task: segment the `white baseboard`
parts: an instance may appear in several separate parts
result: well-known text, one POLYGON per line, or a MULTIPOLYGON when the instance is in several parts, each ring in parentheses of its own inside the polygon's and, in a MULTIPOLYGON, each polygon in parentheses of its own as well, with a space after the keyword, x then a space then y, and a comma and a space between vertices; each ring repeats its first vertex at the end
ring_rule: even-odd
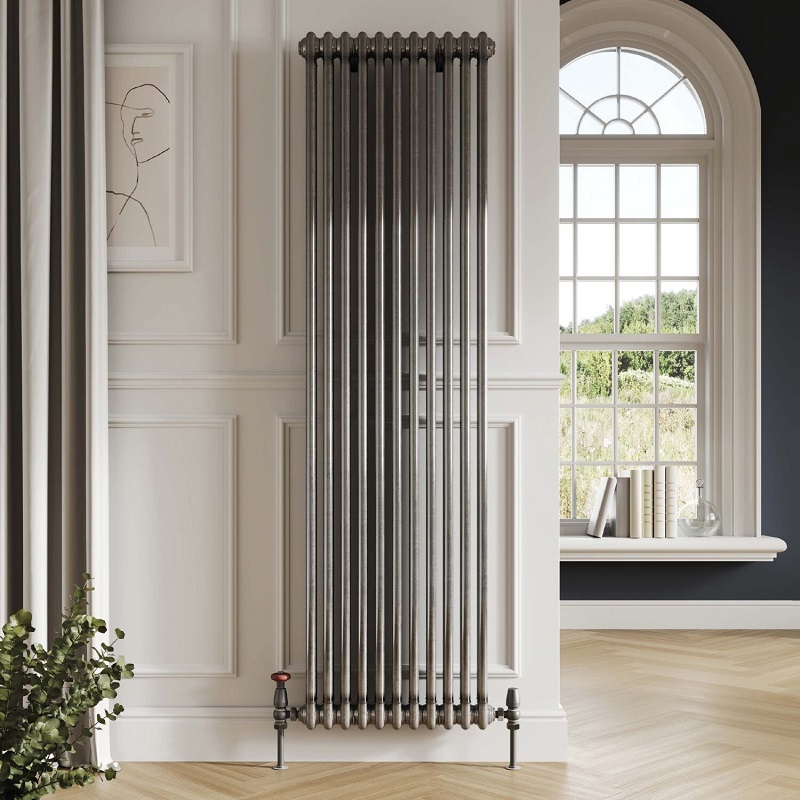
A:
POLYGON ((615 629, 800 629, 800 601, 658 601, 561 601, 561 628, 590 630, 615 629))
MULTIPOLYGON (((275 760, 275 732, 272 728, 272 708, 141 708, 128 708, 111 729, 114 760, 124 761, 224 761, 269 762, 275 760)), ((500 720, 484 731, 478 729, 445 731, 376 729, 325 730, 321 727, 311 732, 299 723, 291 723, 286 733, 286 761, 354 761, 443 762, 483 761, 502 762, 508 760, 509 732, 500 720)), ((524 710, 517 739, 518 760, 523 761, 567 761, 567 720, 563 708, 524 710)))

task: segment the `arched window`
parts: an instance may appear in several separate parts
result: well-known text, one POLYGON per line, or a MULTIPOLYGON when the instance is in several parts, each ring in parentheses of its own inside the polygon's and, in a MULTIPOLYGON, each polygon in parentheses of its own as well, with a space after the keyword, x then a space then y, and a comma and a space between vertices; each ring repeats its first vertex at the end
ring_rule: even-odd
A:
POLYGON ((758 532, 757 373, 757 290, 748 298, 734 295, 758 284, 757 155, 751 152, 748 164, 736 165, 734 143, 757 153, 757 99, 744 63, 726 37, 709 20, 676 0, 574 0, 562 7, 562 65, 560 73, 560 291, 559 322, 561 337, 561 513, 564 532, 590 514, 600 478, 630 468, 669 464, 679 467, 678 505, 692 498, 695 478, 704 477, 710 495, 722 506, 726 534, 754 535, 758 532), (737 80, 750 88, 749 113, 727 114, 728 90, 737 80), (746 228, 747 253, 730 249, 738 218, 746 228), (750 419, 731 413, 731 393, 740 393, 750 419), (738 198, 721 176, 727 172, 741 170, 738 198), (733 313, 740 313, 743 331, 730 324, 733 313), (716 69, 728 68, 727 87, 716 69), (729 63, 712 65, 715 54, 729 63), (739 76, 729 71, 734 60, 739 76))

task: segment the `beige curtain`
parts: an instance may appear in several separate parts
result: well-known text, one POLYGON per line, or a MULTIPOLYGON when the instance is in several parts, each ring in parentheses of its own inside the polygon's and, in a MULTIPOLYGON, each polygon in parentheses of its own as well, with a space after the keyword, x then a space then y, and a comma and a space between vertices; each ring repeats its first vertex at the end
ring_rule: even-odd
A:
MULTIPOLYGON (((108 618, 108 480, 107 293, 105 227, 104 68, 103 0, 0 0, 0 339, 0 612, 3 618, 21 606, 31 610, 39 641, 46 645, 60 626, 60 612, 81 573, 90 570, 99 585, 92 599, 94 614, 108 618)), ((110 761, 106 738, 96 740, 94 759, 100 764, 110 761)))

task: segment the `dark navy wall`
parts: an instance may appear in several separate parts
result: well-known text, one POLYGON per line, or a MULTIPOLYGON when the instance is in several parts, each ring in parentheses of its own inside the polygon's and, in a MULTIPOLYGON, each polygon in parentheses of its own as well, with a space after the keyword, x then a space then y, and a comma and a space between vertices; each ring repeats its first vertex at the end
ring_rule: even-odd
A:
POLYGON ((746 564, 568 563, 561 566, 562 599, 777 599, 800 600, 800 526, 797 519, 800 508, 800 291, 800 78, 797 31, 786 19, 787 0, 690 0, 689 4, 716 22, 740 50, 754 77, 762 106, 762 533, 786 539, 789 549, 774 562, 746 564))

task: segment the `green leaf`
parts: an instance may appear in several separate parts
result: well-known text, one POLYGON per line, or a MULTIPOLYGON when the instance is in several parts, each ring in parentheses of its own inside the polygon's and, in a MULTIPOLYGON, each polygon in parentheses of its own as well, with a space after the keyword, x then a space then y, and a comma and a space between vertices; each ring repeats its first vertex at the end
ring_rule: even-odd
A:
POLYGON ((119 628, 114 628, 116 636, 120 639, 124 639, 125 635, 124 631, 119 628))

